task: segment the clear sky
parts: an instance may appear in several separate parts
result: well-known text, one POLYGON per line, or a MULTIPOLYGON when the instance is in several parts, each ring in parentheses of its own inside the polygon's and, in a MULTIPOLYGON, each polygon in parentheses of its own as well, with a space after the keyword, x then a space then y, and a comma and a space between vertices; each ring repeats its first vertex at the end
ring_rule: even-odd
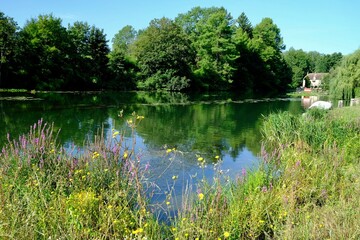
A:
POLYGON ((99 28, 104 30, 109 41, 124 26, 131 25, 137 30, 146 28, 152 19, 166 17, 173 19, 180 13, 185 13, 197 6, 204 7, 225 7, 235 19, 244 11, 254 27, 265 17, 270 17, 280 29, 287 50, 292 47, 306 51, 315 51, 328 54, 341 51, 344 55, 351 53, 360 48, 360 1, 356 0, 230 0, 101 0, 6 0, 0 0, 0 9, 5 15, 13 18, 22 28, 28 19, 35 18, 41 14, 51 14, 62 19, 64 27, 75 21, 84 21, 99 28))

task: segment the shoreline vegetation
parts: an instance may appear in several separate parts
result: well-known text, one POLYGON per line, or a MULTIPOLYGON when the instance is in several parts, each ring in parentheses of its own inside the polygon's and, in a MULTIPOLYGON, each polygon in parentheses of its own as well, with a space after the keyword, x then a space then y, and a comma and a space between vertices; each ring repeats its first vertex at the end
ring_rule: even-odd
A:
MULTIPOLYGON (((236 179, 228 179, 220 169, 213 179, 204 179, 193 189, 184 185, 181 203, 175 198, 171 183, 164 202, 155 205, 150 202, 153 185, 146 178, 149 166, 142 164, 140 154, 135 151, 135 137, 132 144, 126 145, 124 139, 126 132, 113 131, 109 140, 100 132, 91 142, 85 143, 84 152, 78 153, 65 151, 56 141, 59 132, 54 132, 54 127, 40 120, 30 127, 29 133, 12 140, 8 134, 8 142, 0 153, 0 202, 0 238, 20 239, 244 239, 360 239, 360 220, 357 216, 360 211, 360 171, 360 106, 333 109, 329 111, 312 109, 303 117, 294 116, 287 112, 274 113, 264 117, 262 129, 263 138, 260 156, 263 162, 258 169, 251 171, 242 171, 236 179), (168 218, 166 222, 162 221, 158 211, 153 209, 160 209, 168 218)), ((131 118, 126 120, 131 132, 147 117, 134 114, 131 118)), ((177 149, 164 149, 164 155, 176 159, 177 149)), ((202 156, 196 156, 200 168, 209 160, 202 156)), ((169 183, 178 181, 177 176, 173 176, 169 183)))

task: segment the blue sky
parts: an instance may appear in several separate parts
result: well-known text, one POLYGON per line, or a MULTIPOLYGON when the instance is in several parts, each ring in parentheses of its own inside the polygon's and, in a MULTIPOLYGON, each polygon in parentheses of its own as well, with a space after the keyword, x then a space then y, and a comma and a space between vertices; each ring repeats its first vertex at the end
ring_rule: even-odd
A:
POLYGON ((265 17, 270 17, 279 28, 287 49, 292 47, 306 51, 316 51, 327 54, 335 52, 340 52, 346 55, 360 48, 360 1, 356 0, 250 0, 132 0, 107 0, 99 1, 71 0, 0 0, 0 10, 17 22, 19 26, 23 27, 26 21, 41 14, 51 14, 62 19, 64 27, 75 21, 85 21, 92 25, 104 30, 109 41, 123 26, 132 25, 136 30, 146 28, 151 20, 155 18, 167 17, 173 19, 180 13, 185 13, 197 6, 203 7, 222 6, 230 12, 235 19, 243 12, 247 15, 252 24, 256 25, 265 17))

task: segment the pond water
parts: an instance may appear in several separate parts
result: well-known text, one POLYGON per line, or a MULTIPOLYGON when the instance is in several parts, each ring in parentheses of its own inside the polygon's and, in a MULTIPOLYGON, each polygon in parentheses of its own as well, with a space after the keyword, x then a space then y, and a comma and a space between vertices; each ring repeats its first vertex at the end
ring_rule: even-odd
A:
MULTIPOLYGON (((220 156, 219 168, 232 178, 240 175, 243 170, 256 167, 259 161, 258 156, 261 149, 261 136, 260 129, 262 120, 269 112, 288 111, 299 115, 304 112, 305 105, 301 98, 260 98, 252 99, 225 94, 215 95, 187 95, 179 93, 112 92, 100 93, 38 93, 34 94, 0 93, 0 148, 6 141, 6 135, 10 132, 11 138, 15 138, 19 135, 28 132, 30 126, 42 118, 45 122, 54 123, 54 129, 61 129, 58 141, 66 147, 77 146, 82 146, 85 140, 92 139, 97 132, 103 128, 105 133, 111 137, 112 129, 120 130, 126 128, 126 121, 134 112, 145 117, 137 127, 135 134, 137 151, 141 153, 143 162, 150 165, 150 173, 149 178, 159 186, 159 194, 153 198, 160 202, 165 198, 164 192, 173 184, 172 176, 179 177, 173 188, 180 197, 186 183, 196 182, 200 175, 210 179, 214 173, 213 164, 217 162, 216 156, 220 156), (204 169, 199 168, 197 159, 199 155, 205 158, 208 164, 204 169), (166 154, 167 148, 176 148, 179 152, 173 160, 169 159, 171 154, 166 154), (119 113, 122 109, 124 117, 120 118, 119 113)), ((128 135, 129 142, 132 137, 128 135)))

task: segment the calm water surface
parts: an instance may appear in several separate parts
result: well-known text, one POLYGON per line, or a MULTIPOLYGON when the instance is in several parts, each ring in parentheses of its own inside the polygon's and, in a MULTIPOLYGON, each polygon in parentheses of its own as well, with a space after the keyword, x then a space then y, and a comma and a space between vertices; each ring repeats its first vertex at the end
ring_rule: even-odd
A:
MULTIPOLYGON (((256 167, 258 163, 258 157, 261 147, 261 139, 260 128, 263 117, 270 112, 289 111, 295 114, 300 114, 304 112, 304 102, 299 98, 262 98, 254 99, 242 98, 229 95, 199 95, 193 96, 177 93, 145 93, 141 92, 113 93, 66 93, 30 94, 0 93, 0 148, 6 141, 6 136, 8 132, 13 139, 19 135, 28 132, 30 126, 42 118, 45 122, 54 123, 55 129, 60 129, 59 141, 66 147, 77 146, 82 146, 85 140, 91 140, 97 132, 103 128, 106 134, 110 137, 112 129, 121 130, 126 129, 126 122, 133 112, 146 117, 135 130, 137 152, 141 154, 143 163, 150 165, 149 178, 159 186, 159 195, 154 198, 161 202, 165 196, 163 192, 173 184, 172 176, 178 176, 178 180, 174 187, 180 196, 185 184, 195 182, 204 176, 210 180, 214 173, 213 166, 216 161, 215 156, 219 156, 222 160, 219 165, 226 175, 234 178, 241 174, 242 169, 247 169, 256 167), (167 148, 176 148, 179 152, 173 160, 169 159, 170 155, 165 153, 167 148), (203 156, 208 163, 206 168, 200 169, 198 165, 197 156, 203 156), (124 118, 118 116, 123 109, 124 118)), ((132 138, 129 133, 128 140, 132 138)))

